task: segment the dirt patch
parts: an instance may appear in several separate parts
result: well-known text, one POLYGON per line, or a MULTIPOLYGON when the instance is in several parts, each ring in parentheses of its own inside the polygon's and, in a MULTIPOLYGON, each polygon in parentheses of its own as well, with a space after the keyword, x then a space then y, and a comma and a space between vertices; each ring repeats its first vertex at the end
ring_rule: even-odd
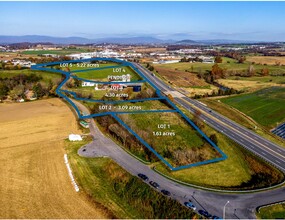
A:
POLYGON ((210 86, 209 87, 209 88, 183 88, 183 90, 187 91, 188 94, 187 95, 191 97, 197 95, 201 95, 210 94, 214 91, 216 92, 218 91, 218 87, 216 87, 212 85, 210 86))
POLYGON ((0 193, 1 195, 0 218, 108 218, 108 214, 106 210, 91 202, 83 192, 76 193, 73 187, 65 165, 63 157, 64 153, 64 140, 69 134, 74 132, 79 133, 74 115, 66 105, 58 99, 50 99, 26 103, 0 104, 0 167, 0 193))
POLYGON ((168 68, 155 67, 155 70, 163 77, 168 81, 172 82, 175 85, 181 87, 201 86, 206 86, 208 85, 204 80, 200 79, 194 74, 190 72, 185 72, 176 70, 166 69, 168 68))

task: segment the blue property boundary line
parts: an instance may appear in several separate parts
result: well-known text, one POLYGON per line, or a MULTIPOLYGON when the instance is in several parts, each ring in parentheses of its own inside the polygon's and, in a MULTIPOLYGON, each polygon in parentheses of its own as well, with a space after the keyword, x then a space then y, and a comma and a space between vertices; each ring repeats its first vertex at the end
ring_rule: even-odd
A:
POLYGON ((75 110, 77 114, 79 119, 85 119, 102 116, 110 115, 129 131, 133 135, 146 147, 153 153, 167 166, 174 171, 198 166, 203 165, 220 161, 227 159, 227 155, 214 143, 211 140, 205 133, 177 107, 167 96, 163 96, 160 91, 158 87, 151 82, 148 78, 144 77, 143 73, 136 67, 132 63, 125 61, 112 58, 91 58, 87 59, 66 61, 53 62, 35 65, 31 66, 31 70, 39 70, 58 73, 63 74, 65 78, 56 89, 56 93, 61 97, 65 99, 69 103, 70 103, 75 110), (174 167, 167 161, 156 151, 136 133, 125 123, 116 115, 123 114, 128 114, 151 113, 158 113, 160 112, 172 112, 180 114, 184 120, 198 132, 210 145, 222 155, 221 157, 181 166, 177 167, 174 167), (100 82, 88 80, 72 75, 72 73, 111 68, 123 67, 121 66, 127 66, 132 68, 143 80, 139 81, 127 82, 114 82, 115 83, 137 83, 146 82, 152 86, 155 90, 156 94, 159 97, 137 100, 123 100, 115 101, 95 100, 77 97, 75 92, 66 90, 62 90, 61 87, 71 78, 76 78, 76 79, 88 82, 101 83, 111 84, 112 82, 100 82), (117 104, 127 102, 139 102, 157 100, 164 100, 168 102, 174 110, 146 110, 142 111, 106 112, 98 113, 87 115, 82 115, 79 109, 72 101, 68 96, 63 93, 67 93, 73 95, 74 99, 81 101, 98 102, 102 103, 117 104), (48 68, 48 66, 57 65, 63 63, 73 63, 90 62, 93 61, 109 61, 121 64, 116 66, 111 66, 99 68, 85 69, 84 70, 68 72, 56 69, 48 68))
POLYGON ((145 141, 136 133, 125 123, 116 115, 119 113, 111 113, 112 116, 132 134, 144 145, 161 160, 164 164, 168 166, 171 170, 176 171, 183 169, 207 164, 220 161, 225 159, 222 157, 213 159, 199 162, 191 164, 181 166, 177 167, 174 167, 167 161, 156 151, 145 141))
POLYGON ((111 111, 99 113, 92 114, 87 116, 82 116, 82 119, 87 119, 91 117, 105 116, 109 115, 113 116, 115 113, 115 115, 124 114, 135 114, 152 113, 169 112, 177 113, 177 111, 175 110, 146 110, 144 111, 125 111, 119 112, 119 111, 117 112, 111 111))

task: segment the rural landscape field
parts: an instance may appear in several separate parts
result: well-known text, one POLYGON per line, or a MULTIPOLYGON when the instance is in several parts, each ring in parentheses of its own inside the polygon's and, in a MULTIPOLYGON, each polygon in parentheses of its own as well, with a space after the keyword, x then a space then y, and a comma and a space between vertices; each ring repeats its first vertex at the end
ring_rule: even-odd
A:
POLYGON ((115 1, 64 2, 56 1, 35 2, 31 1, 11 2, 0 2, 0 24, 2 28, 0 37, 0 219, 285 219, 285 34, 285 2, 253 1, 232 2, 228 1, 195 2, 189 1, 149 1, 131 2, 115 1))
POLYGON ((76 193, 70 181, 64 161, 63 156, 65 152, 65 140, 70 132, 78 132, 77 122, 75 117, 65 103, 58 99, 49 99, 31 103, 1 104, 0 109, 1 132, 0 136, 1 142, 1 185, 0 189, 1 197, 1 218, 107 218, 112 216, 109 211, 94 203, 82 192, 76 193))

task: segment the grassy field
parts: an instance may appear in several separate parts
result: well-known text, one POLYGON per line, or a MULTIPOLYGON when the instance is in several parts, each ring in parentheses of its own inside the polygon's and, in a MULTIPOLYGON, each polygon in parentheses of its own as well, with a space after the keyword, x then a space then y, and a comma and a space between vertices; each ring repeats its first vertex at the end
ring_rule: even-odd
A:
POLYGON ((197 215, 177 202, 168 198, 157 192, 136 177, 132 176, 115 163, 110 158, 85 158, 81 157, 77 154, 77 150, 82 146, 81 143, 74 143, 66 142, 66 148, 72 169, 77 182, 89 196, 89 198, 94 200, 102 204, 108 205, 116 217, 114 218, 131 219, 187 219, 198 218, 198 215, 197 215))
POLYGON ((21 70, 0 70, 0 78, 10 78, 14 76, 16 76, 22 74, 28 75, 35 74, 43 77, 43 81, 47 83, 48 82, 51 80, 52 81, 55 83, 61 80, 61 74, 55 73, 46 72, 38 71, 28 69, 25 69, 21 70))
MULTIPOLYGON (((155 68, 168 69, 180 71, 185 71, 186 70, 193 73, 206 73, 206 72, 211 70, 211 69, 214 64, 204 63, 196 63, 180 62, 182 63, 164 64, 155 64, 154 66, 155 68)), ((238 72, 243 71, 247 71, 248 67, 252 63, 247 61, 246 62, 241 64, 236 62, 234 59, 227 58, 223 58, 223 62, 219 64, 220 67, 227 70, 228 71, 238 72)), ((285 66, 280 66, 266 65, 266 66, 259 64, 254 64, 253 66, 257 73, 258 73, 264 68, 268 68, 271 75, 272 74, 281 73, 285 73, 285 66)))
POLYGON ((139 114, 120 115, 119 117, 154 149, 165 158, 174 166, 186 165, 197 162, 215 158, 220 156, 206 141, 202 139, 198 132, 194 129, 176 113, 169 113, 163 112, 165 113, 139 114), (159 128, 158 125, 166 125, 166 128, 159 128), (171 135, 164 134, 165 132, 173 133, 171 135))
POLYGON ((31 218, 36 219, 57 218, 111 218, 113 215, 105 208, 98 204, 91 201, 84 192, 76 193, 71 183, 63 157, 65 152, 64 147, 64 139, 71 133, 78 133, 77 122, 74 116, 66 105, 58 99, 48 99, 27 103, 0 104, 0 138, 1 142, 0 149, 0 191, 1 197, 0 218, 31 218))
POLYGON ((211 85, 207 85, 209 86, 196 86, 185 88, 179 88, 183 91, 186 92, 187 95, 192 97, 196 95, 199 95, 210 94, 214 91, 216 92, 218 91, 218 87, 211 85))
POLYGON ((285 87, 272 87, 260 90, 253 93, 240 95, 221 99, 222 102, 231 106, 239 110, 252 118, 260 124, 269 128, 273 128, 279 123, 283 122, 285 119, 285 87))
POLYGON ((285 204, 283 203, 284 204, 279 204, 267 207, 261 208, 259 212, 258 214, 257 212, 257 217, 261 219, 284 219, 285 217, 285 204))
POLYGON ((267 76, 265 77, 238 77, 230 77, 227 79, 218 79, 217 82, 222 85, 226 87, 232 88, 241 91, 248 92, 252 92, 263 88, 275 86, 280 86, 280 85, 285 83, 285 77, 281 77, 267 76))
POLYGON ((83 70, 91 69, 94 68, 98 68, 110 66, 118 66, 121 64, 113 62, 109 62, 107 63, 98 63, 99 65, 99 67, 95 66, 96 67, 89 66, 88 68, 88 64, 93 65, 89 63, 84 64, 80 63, 76 63, 72 64, 71 68, 69 65, 69 67, 70 71, 83 70))
POLYGON ((166 110, 173 109, 171 108, 160 101, 156 100, 154 100, 152 101, 137 102, 133 103, 127 102, 119 104, 107 104, 108 108, 108 109, 105 110, 99 109, 99 106, 105 105, 106 104, 89 102, 84 102, 84 104, 90 108, 92 110, 96 112, 104 112, 115 111, 113 112, 136 111, 155 110, 166 110))
POLYGON ((245 127, 250 129, 258 134, 279 145, 285 147, 285 143, 280 141, 279 139, 276 139, 274 135, 269 131, 265 128, 263 129, 261 125, 256 122, 251 120, 239 111, 230 107, 230 106, 226 104, 221 102, 217 99, 213 99, 207 98, 209 99, 205 99, 199 100, 202 102, 206 104, 207 104, 207 106, 223 115, 232 120, 244 126, 245 127))
POLYGON ((84 97, 90 95, 88 94, 92 94, 92 99, 99 100, 101 100, 105 95, 108 91, 106 90, 95 90, 94 87, 85 87, 71 88, 63 87, 63 89, 70 91, 76 92, 77 93, 81 93, 84 97))
POLYGON ((181 70, 176 70, 172 68, 169 68, 169 66, 163 66, 169 64, 165 64, 163 65, 155 65, 155 67, 156 73, 157 73, 161 76, 167 81, 176 86, 181 87, 203 87, 207 86, 206 87, 209 85, 201 79, 200 79, 194 74, 190 72, 186 72, 181 70))
POLYGON ((29 51, 25 51, 21 52, 21 54, 28 55, 37 55, 50 54, 67 55, 75 53, 80 53, 89 52, 88 49, 85 49, 81 48, 83 49, 77 48, 79 49, 69 49, 53 50, 41 50, 29 51))
POLYGON ((91 70, 82 72, 72 73, 80 78, 97 80, 104 81, 108 81, 108 76, 119 76, 129 74, 131 75, 131 81, 136 81, 141 79, 141 77, 131 68, 127 66, 128 67, 120 67, 125 71, 119 72, 113 72, 113 70, 112 68, 99 70, 91 70))
POLYGON ((140 110, 144 111, 145 110, 165 110, 174 109, 172 108, 171 108, 160 101, 159 100, 155 100, 153 101, 148 101, 132 103, 116 104, 117 111, 124 111, 124 108, 128 108, 125 110, 130 111, 133 107, 133 111, 139 111, 136 108, 137 106, 142 108, 140 110))
POLYGON ((227 78, 233 80, 250 81, 255 81, 259 83, 270 83, 281 84, 285 84, 285 77, 283 76, 267 76, 257 77, 259 76, 251 77, 233 77, 234 76, 227 78))
POLYGON ((285 57, 268 56, 248 56, 246 57, 247 61, 252 62, 263 64, 272 65, 276 65, 276 61, 278 63, 280 62, 281 65, 285 65, 285 57))
POLYGON ((36 57, 38 56, 34 55, 26 55, 18 53, 12 52, 0 52, 0 61, 11 60, 16 58, 21 59, 27 59, 31 57, 37 58, 36 57))
POLYGON ((207 99, 201 99, 200 101, 205 104, 212 109, 229 118, 250 129, 253 129, 255 125, 255 124, 242 115, 237 113, 234 109, 224 103, 220 102, 220 99, 209 99, 205 98, 207 99))
MULTIPOLYGON (((218 146, 228 157, 226 160, 219 162, 183 170, 171 172, 160 163, 156 163, 156 167, 158 170, 171 177, 184 182, 212 188, 237 190, 240 189, 247 189, 258 188, 268 186, 273 183, 281 182, 284 177, 282 173, 249 153, 249 152, 245 150, 222 134, 217 132, 205 124, 202 131, 207 135, 216 134, 218 141, 218 146), (261 175, 259 177, 255 174, 261 175)), ((193 117, 187 112, 185 112, 191 119, 193 117)))

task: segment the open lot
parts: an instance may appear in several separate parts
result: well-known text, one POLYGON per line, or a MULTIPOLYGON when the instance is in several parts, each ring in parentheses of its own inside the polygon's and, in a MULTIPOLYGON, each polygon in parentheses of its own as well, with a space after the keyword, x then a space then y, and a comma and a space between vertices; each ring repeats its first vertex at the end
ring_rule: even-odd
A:
MULTIPOLYGON (((72 63, 72 67, 71 64, 69 67, 70 71, 81 70, 86 70, 94 68, 98 68, 110 66, 118 66, 121 64, 113 62, 109 62, 99 63, 101 62, 96 63, 96 65, 95 64, 88 62, 84 63, 72 63), (93 66, 91 65, 95 65, 95 66, 93 66), (100 66, 97 66, 98 65, 100 66)), ((63 68, 62 68, 63 70, 65 69, 63 68)))
POLYGON ((134 91, 132 87, 125 87, 119 90, 111 88, 111 84, 108 85, 104 84, 100 84, 98 83, 97 85, 99 89, 95 91, 95 86, 88 86, 82 87, 81 84, 77 87, 73 87, 69 88, 65 85, 63 87, 64 91, 65 90, 71 91, 76 93, 78 97, 82 97, 90 99, 99 100, 113 101, 124 100, 128 100, 139 99, 139 100, 147 98, 151 98, 155 96, 155 92, 153 88, 147 83, 142 83, 141 86, 141 91, 134 91))
POLYGON ((152 100, 154 101, 131 102, 127 102, 114 104, 106 104, 90 102, 84 102, 83 104, 91 109, 92 113, 99 113, 112 111, 117 112, 128 112, 137 111, 156 110, 167 110, 174 109, 157 100, 152 100), (102 109, 102 105, 107 107, 107 109, 102 109))
POLYGON ((285 83, 285 77, 274 77, 271 76, 267 77, 253 77, 249 78, 241 77, 235 78, 231 77, 227 79, 218 79, 217 82, 222 85, 226 87, 232 88, 240 91, 251 92, 256 91, 256 90, 268 87, 276 86, 280 86, 282 84, 280 83, 285 83))
POLYGON ((28 55, 12 52, 0 52, 0 61, 11 60, 16 58, 20 59, 33 57, 34 58, 38 57, 35 55, 28 55))
POLYGON ((43 218, 108 218, 111 216, 109 212, 101 206, 90 201, 83 192, 76 193, 71 183, 63 157, 64 153, 64 139, 71 133, 78 133, 77 123, 74 116, 70 110, 63 102, 58 99, 48 99, 26 103, 0 104, 0 167, 0 218, 32 218, 36 219, 43 218))
POLYGON ((37 71, 28 69, 24 69, 22 70, 0 70, 0 78, 9 78, 22 74, 28 75, 35 74, 42 77, 44 82, 49 82, 50 80, 55 83, 61 80, 61 74, 48 72, 37 71))
POLYGON ((268 56, 247 56, 247 61, 263 64, 272 65, 276 65, 278 63, 282 64, 280 65, 285 65, 285 57, 268 56))
POLYGON ((113 72, 113 68, 110 68, 98 70, 88 70, 83 72, 79 72, 73 73, 75 75, 81 78, 88 79, 104 81, 108 81, 108 76, 119 76, 129 74, 131 75, 131 81, 136 81, 141 79, 141 77, 131 68, 127 66, 123 66, 125 67, 117 67, 122 69, 122 71, 120 72, 113 72))
POLYGON ((285 76, 268 76, 256 77, 258 76, 252 77, 237 77, 231 76, 233 77, 228 77, 228 79, 233 80, 240 81, 238 80, 243 81, 254 81, 258 83, 268 83, 270 86, 270 83, 281 84, 285 84, 285 76))
POLYGON ((248 94, 244 94, 226 98, 221 99, 222 102, 231 106, 239 110, 249 116, 262 125, 271 128, 275 127, 279 123, 283 122, 285 119, 285 87, 272 87, 264 89, 248 94))
MULTIPOLYGON (((177 171, 173 172, 169 171, 161 162, 155 164, 156 169, 165 174, 171 177, 184 182, 198 185, 213 188, 232 190, 241 190, 258 188, 272 185, 280 182, 284 179, 284 175, 274 167, 269 165, 244 149, 221 133, 217 132, 204 123, 203 132, 207 135, 215 134, 217 137, 217 145, 228 157, 227 159, 219 162, 177 171)), ((194 117, 188 112, 184 112, 190 119, 194 117)))
MULTIPOLYGON (((214 64, 212 63, 202 63, 198 62, 194 63, 184 62, 179 62, 181 63, 165 64, 157 64, 153 66, 156 68, 162 68, 174 70, 179 71, 186 71, 184 70, 194 73, 201 73, 203 74, 211 70, 211 69, 214 64)), ((246 72, 248 68, 252 63, 248 61, 244 63, 238 63, 233 59, 227 58, 223 58, 223 62, 218 64, 221 68, 225 69, 229 72, 235 73, 242 72, 246 72)), ((256 71, 256 73, 260 73, 260 71, 264 68, 268 68, 270 74, 284 74, 285 72, 285 66, 268 65, 254 64, 253 65, 253 66, 256 71)))
POLYGON ((125 123, 164 158, 170 162, 174 167, 185 165, 216 158, 221 156, 209 143, 204 140, 200 134, 177 113, 172 113, 165 112, 161 113, 141 114, 124 114, 119 116, 125 123))
POLYGON ((177 70, 170 68, 168 67, 170 66, 159 65, 161 66, 156 65, 155 68, 156 72, 161 76, 171 83, 179 87, 183 87, 202 86, 208 86, 208 85, 204 80, 200 79, 194 74, 190 72, 180 71, 182 70, 177 70))

